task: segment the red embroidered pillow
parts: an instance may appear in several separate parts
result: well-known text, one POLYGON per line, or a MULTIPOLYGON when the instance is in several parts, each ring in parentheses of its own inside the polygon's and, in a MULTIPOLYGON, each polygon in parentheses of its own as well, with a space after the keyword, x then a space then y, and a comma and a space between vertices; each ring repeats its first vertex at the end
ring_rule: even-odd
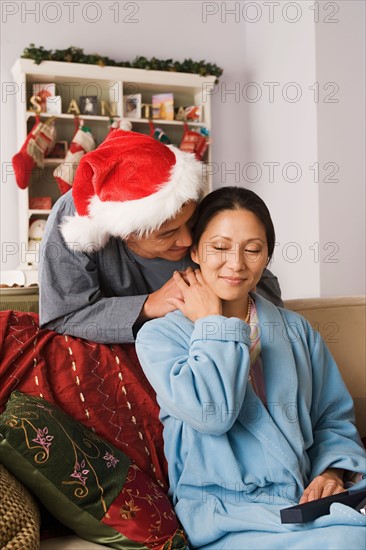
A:
POLYGON ((186 541, 169 500, 162 488, 121 451, 76 421, 56 406, 41 398, 31 396, 15 391, 11 396, 4 412, 0 417, 0 461, 21 481, 37 495, 40 500, 60 522, 73 530, 81 538, 118 549, 186 549, 186 541))

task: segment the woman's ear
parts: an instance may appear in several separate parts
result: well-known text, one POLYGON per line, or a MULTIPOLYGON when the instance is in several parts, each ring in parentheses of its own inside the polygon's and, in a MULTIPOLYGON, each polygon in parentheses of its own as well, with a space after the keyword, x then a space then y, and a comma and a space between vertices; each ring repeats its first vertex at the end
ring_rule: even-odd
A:
POLYGON ((198 249, 194 246, 195 247, 191 247, 190 252, 191 259, 196 263, 199 264, 197 250, 198 249))

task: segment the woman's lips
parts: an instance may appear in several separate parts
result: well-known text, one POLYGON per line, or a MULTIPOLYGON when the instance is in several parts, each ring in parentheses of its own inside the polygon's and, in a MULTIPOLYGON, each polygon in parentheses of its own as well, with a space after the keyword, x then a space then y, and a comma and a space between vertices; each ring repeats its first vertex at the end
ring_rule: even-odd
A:
POLYGON ((234 286, 241 285, 245 280, 244 278, 236 277, 231 277, 221 276, 220 278, 227 282, 229 284, 234 286))

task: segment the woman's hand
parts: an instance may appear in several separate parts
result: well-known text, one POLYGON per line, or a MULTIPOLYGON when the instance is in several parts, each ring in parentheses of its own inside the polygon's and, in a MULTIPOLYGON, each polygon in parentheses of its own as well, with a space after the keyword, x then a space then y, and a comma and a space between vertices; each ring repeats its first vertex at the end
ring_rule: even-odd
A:
POLYGON ((299 504, 340 493, 345 491, 343 480, 343 475, 344 471, 341 469, 333 468, 329 468, 320 475, 315 478, 314 479, 305 490, 299 502, 299 504))
POLYGON ((189 267, 184 274, 177 272, 174 273, 173 278, 182 294, 183 299, 175 298, 170 298, 169 303, 179 310, 187 317, 194 322, 198 319, 211 315, 222 315, 222 305, 221 301, 208 286, 205 282, 199 269, 194 270, 189 267))

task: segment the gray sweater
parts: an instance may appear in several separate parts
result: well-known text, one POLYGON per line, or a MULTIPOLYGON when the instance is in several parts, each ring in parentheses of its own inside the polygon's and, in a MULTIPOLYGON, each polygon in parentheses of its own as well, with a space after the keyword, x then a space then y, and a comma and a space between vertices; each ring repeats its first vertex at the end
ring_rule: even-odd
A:
MULTIPOLYGON (((42 327, 54 330, 62 334, 68 334, 101 343, 134 343, 136 331, 141 327, 136 322, 148 294, 157 290, 170 278, 175 270, 184 270, 190 265, 195 266, 189 256, 177 262, 160 259, 151 259, 142 258, 132 253, 121 239, 111 237, 105 247, 94 253, 72 251, 66 244, 61 234, 59 226, 64 216, 74 215, 75 208, 70 190, 58 200, 48 219, 41 247, 39 275, 40 285, 40 322, 42 327)), ((280 288, 277 279, 269 270, 265 270, 256 291, 277 305, 282 305, 280 288)))

